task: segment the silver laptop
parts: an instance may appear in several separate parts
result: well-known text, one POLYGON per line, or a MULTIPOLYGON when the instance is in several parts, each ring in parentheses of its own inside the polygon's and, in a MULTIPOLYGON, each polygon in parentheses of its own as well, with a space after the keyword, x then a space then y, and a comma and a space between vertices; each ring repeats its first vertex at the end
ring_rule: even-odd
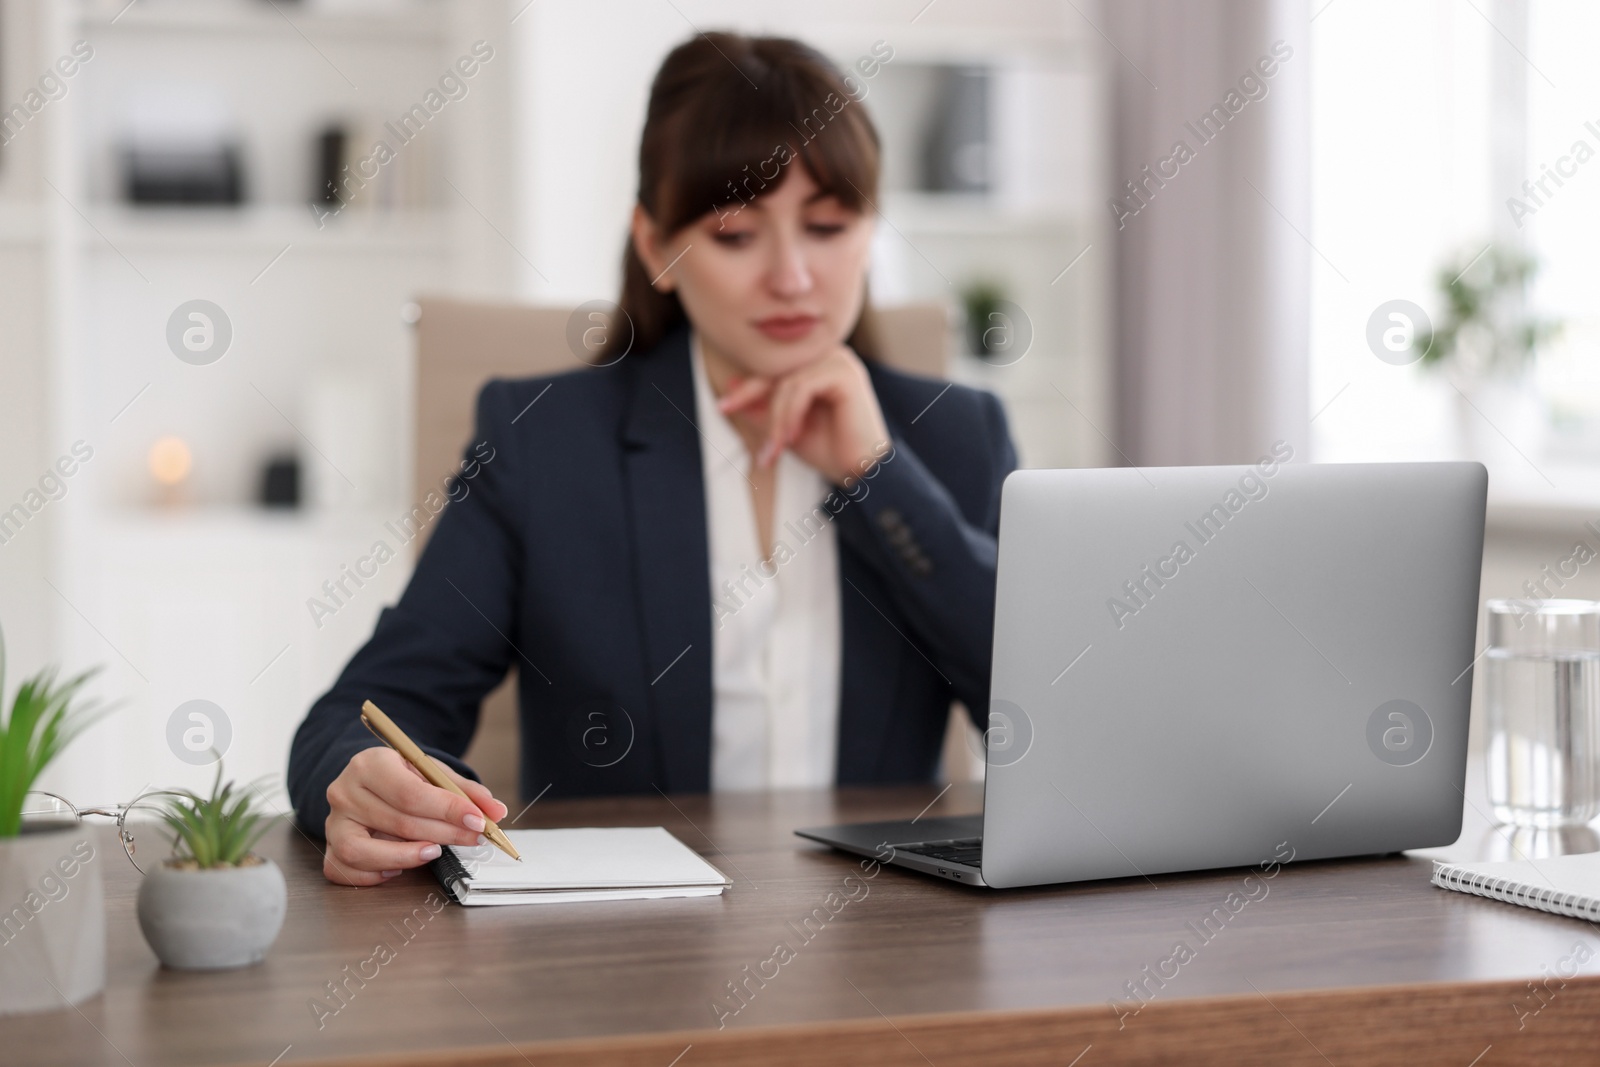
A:
POLYGON ((1460 835, 1488 472, 1476 463, 1308 465, 1265 460, 1256 466, 1018 471, 1004 485, 983 815, 804 829, 800 836, 965 884, 1010 887, 1400 851, 1449 844, 1460 835))

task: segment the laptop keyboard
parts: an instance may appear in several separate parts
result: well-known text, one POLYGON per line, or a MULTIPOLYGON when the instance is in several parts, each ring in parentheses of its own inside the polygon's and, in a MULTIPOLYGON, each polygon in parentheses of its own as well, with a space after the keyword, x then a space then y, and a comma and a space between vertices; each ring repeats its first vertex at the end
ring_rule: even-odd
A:
POLYGON ((978 837, 970 838, 912 843, 893 846, 896 850, 925 857, 939 861, 959 864, 981 869, 982 839, 978 837))

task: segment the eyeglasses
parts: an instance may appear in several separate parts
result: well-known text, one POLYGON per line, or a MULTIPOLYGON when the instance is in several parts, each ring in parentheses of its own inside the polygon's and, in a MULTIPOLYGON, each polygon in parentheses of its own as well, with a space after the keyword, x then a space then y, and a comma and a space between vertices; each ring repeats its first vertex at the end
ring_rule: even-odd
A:
POLYGON ((49 792, 31 791, 25 794, 22 814, 22 825, 26 828, 45 828, 78 824, 88 815, 115 819, 118 839, 129 860, 141 874, 146 873, 135 856, 136 846, 134 826, 149 820, 152 825, 141 830, 139 838, 156 847, 169 842, 156 829, 166 808, 165 797, 179 797, 183 795, 169 790, 152 790, 140 794, 127 804, 118 804, 108 808, 80 808, 63 798, 49 792))

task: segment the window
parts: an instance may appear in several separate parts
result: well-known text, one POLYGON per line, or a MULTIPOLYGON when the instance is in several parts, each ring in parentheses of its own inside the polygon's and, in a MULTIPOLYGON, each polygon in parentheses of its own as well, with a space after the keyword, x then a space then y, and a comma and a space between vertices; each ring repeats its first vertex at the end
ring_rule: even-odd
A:
POLYGON ((1496 485, 1548 486, 1572 465, 1600 466, 1600 363, 1593 358, 1600 335, 1594 308, 1600 269, 1600 106, 1600 71, 1586 51, 1600 35, 1600 7, 1571 0, 1535 0, 1524 7, 1480 1, 1396 5, 1375 0, 1313 0, 1312 172, 1313 176, 1312 425, 1315 456, 1326 461, 1474 458, 1490 463, 1496 485), (1518 242, 1542 264, 1527 305, 1531 314, 1565 320, 1565 333, 1542 348, 1536 368, 1522 384, 1499 386, 1468 397, 1438 368, 1391 365, 1377 359, 1366 343, 1368 319, 1387 300, 1410 299, 1436 319, 1442 306, 1435 275, 1452 258, 1469 259, 1492 241, 1518 242), (1508 198, 1528 199, 1519 183, 1545 175, 1545 168, 1561 168, 1561 186, 1549 177, 1530 213, 1508 206, 1508 198))

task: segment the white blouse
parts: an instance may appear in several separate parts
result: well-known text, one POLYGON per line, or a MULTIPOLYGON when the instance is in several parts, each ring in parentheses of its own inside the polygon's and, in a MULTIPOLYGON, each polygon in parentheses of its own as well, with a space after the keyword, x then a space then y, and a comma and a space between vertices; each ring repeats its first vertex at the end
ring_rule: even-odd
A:
POLYGON ((820 504, 832 488, 823 476, 786 449, 777 462, 773 556, 764 560, 747 474, 754 460, 731 421, 717 409, 697 336, 691 344, 697 424, 701 434, 713 619, 712 649, 713 709, 711 787, 715 791, 827 786, 835 782, 841 643, 840 600, 836 533, 830 515, 820 504))

